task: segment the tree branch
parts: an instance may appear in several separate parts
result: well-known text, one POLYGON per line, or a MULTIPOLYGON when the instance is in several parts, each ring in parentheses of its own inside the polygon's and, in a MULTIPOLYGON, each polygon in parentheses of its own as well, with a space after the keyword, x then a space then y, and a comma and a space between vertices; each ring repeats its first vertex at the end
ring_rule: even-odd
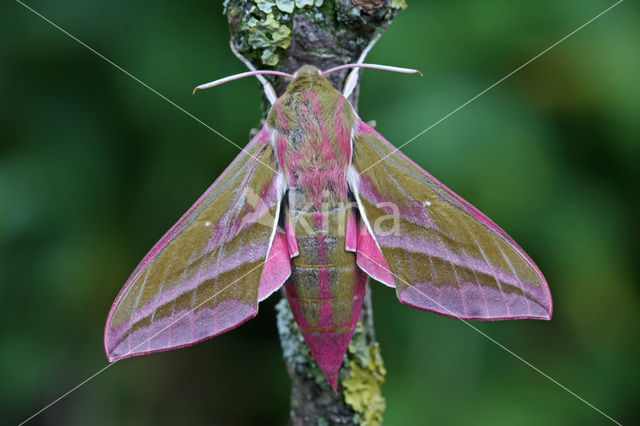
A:
MULTIPOLYGON (((399 10, 406 7, 404 0, 226 0, 224 4, 234 45, 257 69, 272 69, 293 73, 306 64, 315 66, 321 70, 356 61, 378 29, 389 24, 399 10)), ((290 418, 291 425, 339 425, 381 424, 385 403, 380 388, 385 372, 374 332, 370 293, 368 288, 361 316, 341 368, 338 394, 332 391, 310 353, 284 297, 278 304, 278 326, 286 367, 292 382, 290 418)), ((335 88, 342 89, 348 71, 341 71, 328 76, 335 88)), ((288 82, 281 78, 268 76, 279 96, 283 93, 288 82)), ((353 106, 357 109, 358 89, 351 98, 353 106)), ((266 106, 262 109, 266 116, 266 106)))

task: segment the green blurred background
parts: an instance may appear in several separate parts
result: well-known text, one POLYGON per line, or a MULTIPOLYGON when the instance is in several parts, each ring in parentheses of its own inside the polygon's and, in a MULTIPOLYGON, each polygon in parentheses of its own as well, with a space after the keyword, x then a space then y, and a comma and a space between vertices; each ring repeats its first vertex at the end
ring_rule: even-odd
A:
MULTIPOLYGON (((0 84, 2 139, 0 146, 0 424, 17 424, 107 364, 102 345, 103 326, 111 303, 136 263, 238 153, 237 149, 17 3, 9 1, 0 6, 0 84)), ((629 0, 407 146, 406 154, 494 219, 528 251, 549 280, 555 304, 553 321, 474 322, 475 326, 623 424, 637 422, 640 379, 638 256, 638 173, 640 124, 640 8, 629 0)), ((360 113, 365 120, 377 119, 378 129, 398 146, 610 5, 613 1, 414 0, 403 10, 368 59, 372 62, 420 68, 424 78, 366 71, 362 81, 360 113)), ((414 310, 398 303, 392 291, 373 283, 375 323, 389 375, 383 389, 387 400, 386 425, 525 425, 608 424, 607 419, 460 321, 414 310)), ((64 425, 283 425, 287 422, 289 385, 275 327, 274 299, 263 303, 256 319, 231 332, 194 347, 120 361, 33 420, 31 424, 64 425)), ((193 85, 245 70, 228 50, 228 30, 220 2, 94 1, 49 2, 32 0, 29 5, 242 146, 261 115, 257 82, 245 80, 192 96, 193 85)))

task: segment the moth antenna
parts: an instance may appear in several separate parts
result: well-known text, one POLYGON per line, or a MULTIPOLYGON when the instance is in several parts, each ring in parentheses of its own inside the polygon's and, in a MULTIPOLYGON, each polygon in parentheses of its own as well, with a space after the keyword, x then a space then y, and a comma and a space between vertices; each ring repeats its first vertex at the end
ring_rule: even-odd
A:
MULTIPOLYGON (((193 92, 195 94, 196 91, 206 89, 220 85, 226 83, 230 81, 236 80, 247 77, 254 76, 269 75, 273 75, 285 77, 290 79, 294 79, 294 76, 283 72, 266 70, 255 70, 251 71, 237 74, 233 75, 213 81, 208 83, 202 84, 196 87, 193 92)), ((275 91, 272 92, 273 99, 271 99, 269 93, 266 89, 265 92, 271 103, 274 103, 277 98, 275 95, 275 91)), ((273 90, 270 84, 269 87, 273 90)))
MULTIPOLYGON (((276 102, 277 97, 276 93, 272 85, 261 75, 256 75, 256 76, 262 85, 265 95, 272 105, 276 102)), ((236 47, 233 38, 231 38, 230 43, 230 49, 239 60, 245 64, 250 71, 257 71, 257 70, 250 61, 239 52, 236 47)))
POLYGON ((364 68, 395 72, 409 74, 418 74, 422 76, 422 74, 419 70, 392 66, 383 65, 375 64, 363 64, 353 63, 351 64, 347 64, 341 65, 324 71, 319 75, 323 76, 327 75, 331 73, 345 69, 358 68, 364 68))
POLYGON ((352 94, 357 84, 358 78, 358 73, 355 71, 364 68, 375 69, 379 70, 396 72, 408 74, 415 74, 424 75, 418 70, 384 65, 372 64, 361 64, 355 63, 353 64, 347 64, 335 67, 322 72, 321 75, 324 76, 336 71, 353 68, 354 70, 348 77, 344 88, 343 95, 347 98, 352 94))

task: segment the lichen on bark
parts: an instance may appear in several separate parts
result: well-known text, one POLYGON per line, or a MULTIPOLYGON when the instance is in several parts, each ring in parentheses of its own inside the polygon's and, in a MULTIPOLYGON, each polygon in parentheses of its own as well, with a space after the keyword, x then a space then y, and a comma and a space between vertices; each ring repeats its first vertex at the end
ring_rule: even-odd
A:
MULTIPOLYGON (((273 69, 290 72, 294 72, 303 65, 310 64, 323 69, 355 61, 379 28, 390 23, 396 13, 406 6, 405 1, 391 0, 225 0, 224 5, 230 27, 231 34, 237 49, 259 69, 273 69)), ((331 81, 337 88, 341 88, 346 72, 331 75, 331 81)), ((272 79, 277 92, 282 93, 286 86, 286 80, 272 79)))
MULTIPOLYGON (((377 31, 389 24, 398 11, 406 7, 405 0, 225 0, 224 5, 230 28, 231 37, 236 49, 258 69, 272 69, 294 74, 302 65, 312 65, 322 70, 347 63, 355 62, 377 31)), ((278 304, 278 326, 285 363, 292 382, 290 420, 291 425, 373 425, 381 423, 385 405, 381 390, 385 372, 379 345, 375 340, 369 288, 359 321, 341 368, 338 393, 333 392, 313 358, 292 315, 285 297, 278 304)), ((334 87, 341 90, 348 71, 331 73, 329 78, 334 87)), ((283 78, 268 76, 278 95, 283 93, 288 82, 283 78)), ((349 98, 357 111, 358 91, 349 98)), ((263 110, 266 117, 268 105, 263 110)))
POLYGON ((345 402, 355 411, 354 421, 363 425, 376 425, 381 423, 386 405, 385 399, 382 395, 381 387, 384 382, 386 371, 380 351, 380 346, 378 342, 372 342, 368 340, 361 320, 357 325, 353 338, 349 345, 345 362, 348 373, 341 383, 344 389, 343 393, 345 402))

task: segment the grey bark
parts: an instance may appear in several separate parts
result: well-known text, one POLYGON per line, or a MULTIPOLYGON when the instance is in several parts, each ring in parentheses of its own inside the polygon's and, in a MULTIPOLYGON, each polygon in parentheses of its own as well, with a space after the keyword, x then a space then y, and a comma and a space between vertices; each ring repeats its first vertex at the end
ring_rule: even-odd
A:
MULTIPOLYGON (((292 73, 305 64, 314 65, 321 70, 356 61, 378 29, 389 24, 404 2, 396 0, 226 0, 224 4, 234 45, 258 69, 272 69, 292 73)), ((287 371, 292 381, 290 419, 291 425, 339 425, 377 424, 381 422, 384 403, 379 387, 385 374, 375 337, 369 288, 367 294, 359 323, 340 371, 338 394, 332 391, 310 354, 284 297, 278 305, 278 327, 287 371)), ((347 74, 346 70, 329 76, 334 87, 342 89, 347 74)), ((268 76, 279 96, 284 92, 287 83, 285 79, 268 76)), ((357 90, 351 100, 357 110, 357 90)), ((268 105, 265 101, 264 111, 266 116, 268 105)))

